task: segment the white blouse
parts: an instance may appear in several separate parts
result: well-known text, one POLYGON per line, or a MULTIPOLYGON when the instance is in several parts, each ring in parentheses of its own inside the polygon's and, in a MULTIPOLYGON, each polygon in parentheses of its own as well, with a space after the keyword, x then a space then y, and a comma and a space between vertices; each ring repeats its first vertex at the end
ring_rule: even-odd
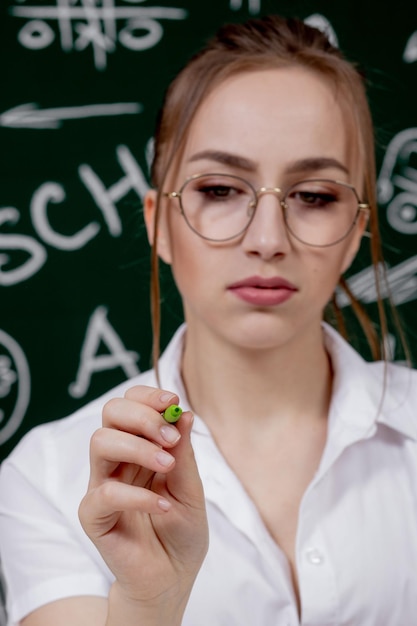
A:
MULTIPOLYGON (((324 325, 325 339, 335 374, 327 441, 319 469, 302 498, 297 529, 296 557, 302 613, 299 619, 287 559, 269 534, 252 501, 220 453, 204 423, 196 415, 192 440, 205 492, 210 531, 210 548, 194 586, 182 626, 415 626, 417 622, 417 372, 398 365, 388 365, 384 382, 384 363, 366 363, 336 332, 324 325)), ((123 395, 125 390, 135 384, 156 385, 152 370, 126 382, 65 419, 39 426, 24 437, 0 471, 0 554, 7 583, 10 626, 41 605, 65 597, 81 595, 107 596, 114 577, 80 526, 77 513, 79 503, 86 490, 89 472, 88 453, 90 436, 101 425, 101 407, 111 397, 123 395)), ((163 387, 179 394, 183 408, 189 408, 178 370, 185 326, 179 329, 161 359, 160 368, 163 387)))

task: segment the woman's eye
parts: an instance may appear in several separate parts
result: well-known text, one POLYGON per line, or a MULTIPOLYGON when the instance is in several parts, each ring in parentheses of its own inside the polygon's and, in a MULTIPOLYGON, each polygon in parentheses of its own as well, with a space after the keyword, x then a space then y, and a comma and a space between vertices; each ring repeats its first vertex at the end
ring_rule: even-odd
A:
POLYGON ((237 191, 231 187, 222 185, 213 185, 211 186, 207 186, 203 187, 198 190, 201 194, 205 196, 210 200, 221 200, 228 199, 234 195, 237 191))
POLYGON ((303 206, 315 208, 320 208, 328 206, 333 203, 337 202, 337 198, 333 193, 326 192, 298 191, 291 196, 292 200, 303 206))

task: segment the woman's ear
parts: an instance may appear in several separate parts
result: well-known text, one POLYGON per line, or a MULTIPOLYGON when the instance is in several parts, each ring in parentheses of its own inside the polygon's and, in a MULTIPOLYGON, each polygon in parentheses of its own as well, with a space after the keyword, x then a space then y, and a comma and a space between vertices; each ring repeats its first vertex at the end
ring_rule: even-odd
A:
POLYGON ((154 189, 150 189, 146 194, 144 198, 144 218, 147 232, 148 240, 151 246, 156 245, 158 255, 166 264, 172 264, 170 240, 168 228, 166 221, 166 214, 165 207, 160 208, 157 227, 155 227, 155 218, 157 206, 157 191, 154 189))

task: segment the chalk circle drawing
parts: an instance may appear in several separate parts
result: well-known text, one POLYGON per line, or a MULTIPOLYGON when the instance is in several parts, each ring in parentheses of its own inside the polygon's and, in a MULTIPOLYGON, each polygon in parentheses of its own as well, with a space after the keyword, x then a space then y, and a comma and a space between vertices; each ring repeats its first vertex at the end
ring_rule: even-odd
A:
POLYGON ((131 4, 140 4, 143 0, 130 1, 130 6, 123 5, 117 6, 113 0, 99 0, 93 3, 89 0, 56 0, 56 6, 14 6, 9 10, 14 17, 28 20, 19 31, 17 37, 21 46, 33 50, 42 50, 52 45, 57 37, 51 24, 56 25, 58 30, 61 49, 65 52, 82 51, 91 45, 93 51, 94 65, 97 70, 105 70, 107 66, 107 54, 116 52, 117 44, 133 51, 142 51, 156 46, 162 38, 164 33, 160 20, 185 20, 188 14, 186 10, 174 7, 138 7, 131 4))
POLYGON ((27 23, 19 32, 17 36, 19 42, 23 47, 34 50, 39 50, 47 47, 55 40, 55 34, 53 30, 46 22, 39 20, 33 20, 27 23))
POLYGON ((29 404, 31 389, 31 379, 29 366, 25 355, 22 349, 15 339, 3 330, 0 329, 0 445, 4 444, 17 430, 22 422, 29 404), (7 403, 13 408, 1 409, 1 402, 8 399, 13 401, 7 403))
POLYGON ((391 140, 386 151, 378 178, 378 201, 381 206, 386 206, 386 217, 391 227, 401 233, 409 235, 417 234, 417 128, 413 127, 401 131, 391 140))

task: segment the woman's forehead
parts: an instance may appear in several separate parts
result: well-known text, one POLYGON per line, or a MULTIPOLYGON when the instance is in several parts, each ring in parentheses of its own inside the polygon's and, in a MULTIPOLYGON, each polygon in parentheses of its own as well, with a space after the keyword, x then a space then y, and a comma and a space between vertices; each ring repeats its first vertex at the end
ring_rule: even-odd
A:
POLYGON ((351 126, 348 122, 346 112, 336 99, 335 91, 328 82, 314 73, 298 67, 281 68, 245 72, 229 77, 211 91, 199 107, 189 128, 182 157, 183 165, 196 160, 196 155, 219 151, 239 155, 254 162, 265 159, 292 160, 315 155, 334 156, 341 160, 350 161, 352 139, 351 126))

